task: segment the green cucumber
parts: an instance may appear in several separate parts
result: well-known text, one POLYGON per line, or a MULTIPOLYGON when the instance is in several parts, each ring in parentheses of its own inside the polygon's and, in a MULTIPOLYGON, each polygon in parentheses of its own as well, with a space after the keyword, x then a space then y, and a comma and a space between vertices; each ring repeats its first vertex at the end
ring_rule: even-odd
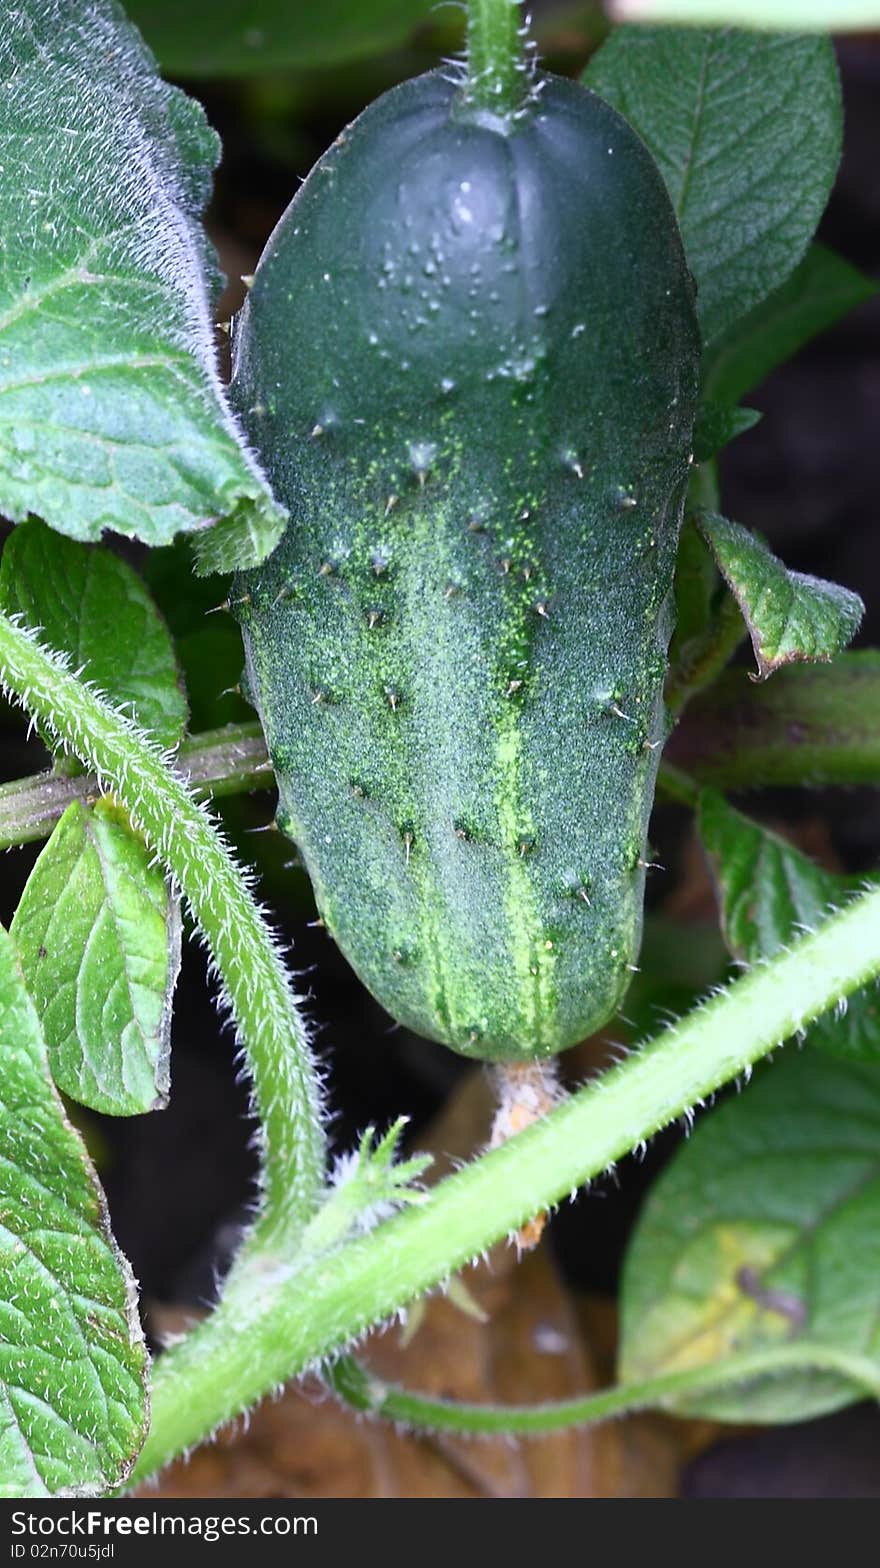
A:
POLYGON ((552 1055, 602 1025, 618 1007, 640 946, 647 823, 666 724, 662 694, 672 613, 671 587, 691 452, 699 353, 692 288, 674 215, 653 159, 622 117, 580 84, 540 75, 520 112, 499 118, 471 104, 439 71, 405 83, 374 102, 317 163, 268 242, 234 336, 234 395, 248 433, 291 520, 270 561, 242 579, 238 592, 250 691, 263 723, 279 786, 279 825, 299 844, 325 923, 369 989, 398 1021, 471 1057, 508 1061, 552 1055))

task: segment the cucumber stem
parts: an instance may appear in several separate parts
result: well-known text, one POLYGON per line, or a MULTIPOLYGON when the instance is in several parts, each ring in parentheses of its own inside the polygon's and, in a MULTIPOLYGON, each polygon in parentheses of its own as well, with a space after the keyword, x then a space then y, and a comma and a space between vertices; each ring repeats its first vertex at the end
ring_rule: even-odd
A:
POLYGON ((339 1398, 357 1411, 389 1420, 418 1432, 452 1432, 468 1436, 492 1434, 534 1436, 594 1423, 649 1408, 676 1411, 678 1402, 688 1397, 703 1398, 731 1388, 736 1389, 764 1377, 779 1378, 782 1373, 827 1373, 847 1379, 854 1391, 880 1398, 880 1380, 874 1358, 814 1340, 738 1352, 720 1360, 671 1371, 661 1371, 639 1382, 618 1384, 566 1400, 532 1405, 481 1404, 423 1395, 386 1383, 349 1356, 341 1357, 326 1370, 326 1381, 339 1398))
POLYGON ((520 107, 528 93, 528 65, 525 30, 521 25, 519 0, 470 0, 468 7, 467 42, 467 78, 465 93, 468 102, 480 108, 506 114, 520 107))
POLYGON ((248 878, 238 867, 213 824, 155 742, 73 673, 64 658, 41 644, 36 635, 18 620, 0 613, 0 687, 45 726, 61 752, 70 752, 119 797, 179 888, 209 952, 245 1052, 253 1086, 254 1108, 261 1126, 262 1188, 259 1213, 237 1256, 236 1271, 252 1251, 293 1256, 301 1233, 319 1206, 325 1178, 325 1147, 320 1080, 312 1056, 309 1032, 280 951, 249 889, 248 878))
MULTIPOLYGON (((215 1312, 159 1358, 154 1374, 151 1429, 133 1475, 138 1482, 283 1382, 324 1361, 524 1223, 530 1214, 554 1204, 739 1074, 845 996, 877 977, 880 966, 880 888, 863 895, 762 965, 758 965, 506 1143, 466 1165, 433 1188, 427 1201, 314 1259, 268 1260, 262 1271, 231 1279, 215 1312)), ((436 1409, 428 1417, 439 1425, 436 1409)))

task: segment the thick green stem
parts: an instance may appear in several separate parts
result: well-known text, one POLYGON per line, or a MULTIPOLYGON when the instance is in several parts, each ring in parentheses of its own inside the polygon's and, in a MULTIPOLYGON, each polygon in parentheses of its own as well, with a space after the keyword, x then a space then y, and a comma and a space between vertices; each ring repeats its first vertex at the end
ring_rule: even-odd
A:
POLYGON ((746 670, 730 670, 690 703, 665 752, 666 759, 702 782, 722 788, 745 788, 770 785, 880 784, 880 651, 866 650, 841 655, 830 664, 801 664, 782 669, 765 682, 755 684, 746 670))
MULTIPOLYGON (((259 722, 227 726, 185 739, 176 754, 175 767, 197 800, 272 787, 274 775, 259 722)), ((74 799, 89 801, 100 790, 94 776, 57 770, 17 780, 0 786, 0 850, 46 838, 74 799)))
POLYGON ((806 1341, 732 1356, 722 1361, 656 1375, 637 1383, 623 1384, 558 1402, 521 1406, 479 1404, 429 1397, 384 1383, 349 1356, 340 1358, 328 1371, 327 1383, 351 1408, 422 1431, 478 1435, 492 1434, 538 1436, 574 1426, 583 1426, 648 1408, 677 1408, 683 1401, 711 1395, 767 1377, 780 1377, 793 1372, 831 1372, 848 1380, 858 1392, 880 1398, 880 1371, 875 1360, 818 1343, 806 1341))
POLYGON ((700 691, 712 685, 726 667, 746 635, 746 629, 741 610, 732 595, 728 593, 724 597, 709 629, 697 643, 689 648, 686 659, 670 672, 665 691, 665 699, 668 710, 676 717, 700 691))
POLYGON ((504 115, 518 108, 527 96, 529 75, 522 33, 519 0, 471 0, 468 5, 466 98, 472 105, 504 115))
POLYGON ((661 763, 658 773, 657 790, 660 797, 684 806, 689 809, 696 810, 700 796, 700 786, 688 775, 679 769, 667 763, 661 763))
POLYGON ((711 459, 694 466, 688 488, 687 508, 689 515, 698 509, 718 510, 720 495, 717 459, 711 459))
POLYGON ((180 888, 204 937, 237 1026, 253 1080, 255 1107, 261 1126, 264 1180, 261 1215, 246 1244, 245 1255, 266 1246, 291 1247, 317 1206, 324 1179, 324 1145, 319 1091, 306 1029, 283 962, 243 876, 214 825, 154 743, 131 722, 81 683, 57 655, 43 648, 32 633, 0 613, 0 682, 47 730, 119 797, 180 888))
POLYGON ((321 1258, 294 1265, 266 1257, 261 1282, 232 1281, 214 1314, 159 1360, 152 1393, 153 1425, 135 1474, 142 1479, 275 1387, 342 1348, 367 1327, 384 1320, 541 1210, 554 1204, 709 1095, 880 971, 880 892, 872 890, 764 966, 757 967, 518 1136, 437 1185, 425 1203, 321 1258))

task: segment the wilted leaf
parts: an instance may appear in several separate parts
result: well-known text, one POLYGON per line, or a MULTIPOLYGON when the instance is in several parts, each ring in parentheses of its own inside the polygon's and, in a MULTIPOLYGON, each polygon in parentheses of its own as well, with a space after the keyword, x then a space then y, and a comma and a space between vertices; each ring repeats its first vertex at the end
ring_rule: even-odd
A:
MULTIPOLYGON (((749 1350, 784 1351, 794 1344, 827 1346, 880 1368, 880 1066, 839 1062, 789 1048, 782 1060, 764 1065, 745 1094, 730 1100, 701 1121, 652 1189, 630 1246, 624 1274, 621 1379, 627 1381, 702 1366, 722 1366, 726 1358, 749 1350)), ((744 1386, 683 1402, 675 1408, 731 1421, 801 1421, 865 1396, 857 1377, 823 1371, 780 1371, 744 1386)))

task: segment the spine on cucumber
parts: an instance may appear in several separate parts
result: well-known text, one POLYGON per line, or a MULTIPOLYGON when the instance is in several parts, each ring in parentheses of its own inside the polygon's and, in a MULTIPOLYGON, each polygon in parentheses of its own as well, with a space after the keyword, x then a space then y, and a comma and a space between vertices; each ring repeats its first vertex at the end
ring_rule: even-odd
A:
POLYGON ((670 201, 649 153, 621 116, 579 84, 539 75, 519 112, 499 118, 474 107, 440 72, 401 85, 371 105, 320 160, 270 238, 236 331, 234 392, 242 417, 291 521, 271 560, 243 580, 239 593, 250 691, 262 718, 279 785, 279 824, 299 844, 326 924, 370 990, 398 1021, 469 1056, 503 1061, 551 1055, 602 1025, 619 1005, 640 945, 647 825, 666 720, 662 701, 676 548, 689 469, 699 353, 692 287, 670 201))

